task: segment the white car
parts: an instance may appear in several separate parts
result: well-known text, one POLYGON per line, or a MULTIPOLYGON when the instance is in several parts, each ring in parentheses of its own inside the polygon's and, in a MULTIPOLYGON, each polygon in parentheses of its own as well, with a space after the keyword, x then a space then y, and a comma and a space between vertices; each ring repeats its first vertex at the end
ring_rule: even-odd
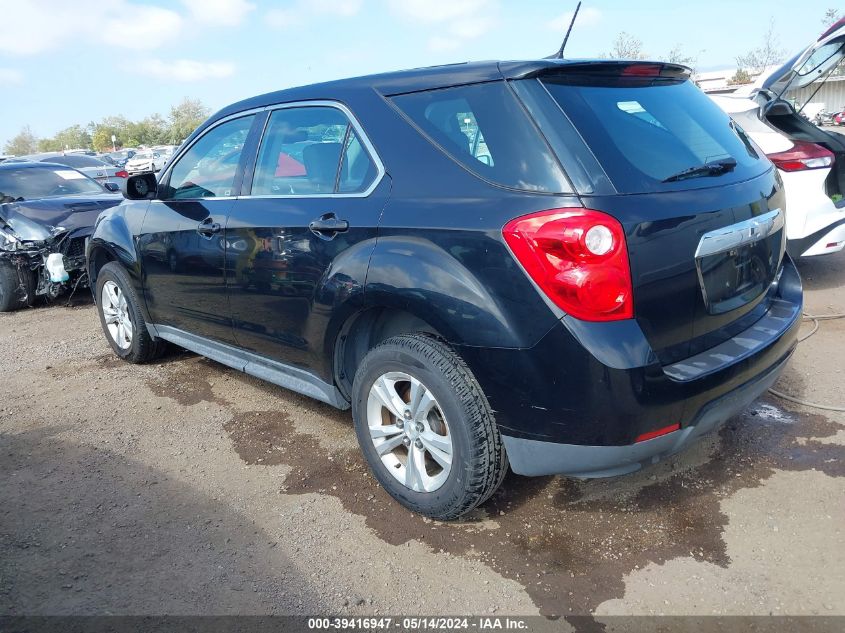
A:
POLYGON ((820 129, 802 117, 786 99, 791 92, 819 80, 824 80, 845 55, 845 18, 832 26, 815 42, 767 77, 761 80, 749 97, 710 96, 716 103, 733 118, 777 167, 783 180, 786 197, 786 221, 787 249, 793 257, 822 255, 842 251, 845 243, 845 136, 820 129))
POLYGON ((164 166, 165 160, 163 156, 157 152, 147 150, 138 152, 126 163, 125 170, 130 174, 134 174, 148 172, 158 172, 164 166))

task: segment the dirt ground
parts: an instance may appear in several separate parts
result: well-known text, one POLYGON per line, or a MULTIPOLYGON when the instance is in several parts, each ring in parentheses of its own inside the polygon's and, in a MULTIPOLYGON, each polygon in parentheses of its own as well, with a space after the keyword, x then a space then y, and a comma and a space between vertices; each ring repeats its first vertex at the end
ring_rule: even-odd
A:
MULTIPOLYGON (((155 365, 135 366, 116 361, 103 337, 93 306, 87 301, 73 307, 51 306, 0 316, 0 552, 0 614, 547 614, 796 614, 845 615, 845 415, 808 409, 768 396, 688 452, 628 477, 582 482, 553 477, 530 479, 510 475, 496 497, 461 523, 444 524, 417 517, 391 501, 368 474, 357 449, 349 414, 298 396, 193 355, 175 351, 155 365)), ((777 388, 810 400, 845 406, 845 320, 824 322, 816 335, 800 345, 777 388)), ((800 263, 810 313, 845 312, 845 253, 800 263)))

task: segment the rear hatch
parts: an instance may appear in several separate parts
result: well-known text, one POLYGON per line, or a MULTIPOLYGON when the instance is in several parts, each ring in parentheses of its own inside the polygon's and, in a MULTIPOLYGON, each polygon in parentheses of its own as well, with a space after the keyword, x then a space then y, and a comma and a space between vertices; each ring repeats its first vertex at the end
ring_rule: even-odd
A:
POLYGON ((845 56, 845 17, 829 27, 815 42, 810 44, 807 48, 790 59, 778 69, 761 79, 761 89, 771 96, 778 97, 784 97, 790 92, 807 86, 819 80, 826 80, 845 56))
POLYGON ((690 82, 686 68, 664 64, 604 62, 580 63, 570 62, 532 71, 502 68, 519 94, 563 164, 585 206, 613 215, 625 229, 633 283, 635 317, 664 365, 697 354, 739 334, 765 313, 771 303, 784 249, 783 212, 784 200, 777 174, 765 156, 733 121, 690 82))

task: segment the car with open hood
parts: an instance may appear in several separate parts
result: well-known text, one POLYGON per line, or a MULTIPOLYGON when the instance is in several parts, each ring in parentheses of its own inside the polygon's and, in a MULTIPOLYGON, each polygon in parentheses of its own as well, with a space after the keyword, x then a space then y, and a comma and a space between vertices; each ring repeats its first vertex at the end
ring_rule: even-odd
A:
POLYGON ((64 292, 85 286, 87 282, 85 263, 85 243, 92 232, 95 221, 100 212, 121 203, 122 198, 115 183, 102 185, 78 171, 65 165, 39 162, 3 163, 0 167, 0 313, 32 304, 37 296, 55 298, 64 292))
POLYGON ((786 198, 786 231, 789 252, 795 257, 821 255, 838 252, 845 248, 845 136, 818 127, 801 115, 803 104, 792 105, 794 91, 827 80, 845 56, 845 18, 834 24, 804 50, 794 56, 777 70, 759 80, 750 97, 715 96, 710 97, 736 121, 776 166, 783 181, 786 198))

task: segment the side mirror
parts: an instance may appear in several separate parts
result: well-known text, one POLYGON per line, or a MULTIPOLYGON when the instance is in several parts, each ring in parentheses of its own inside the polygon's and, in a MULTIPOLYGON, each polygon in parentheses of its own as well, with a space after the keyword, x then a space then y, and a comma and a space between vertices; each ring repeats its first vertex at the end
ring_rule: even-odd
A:
POLYGON ((124 193, 125 198, 132 200, 143 200, 154 199, 157 191, 157 182, 154 174, 150 173, 146 173, 128 177, 126 185, 126 190, 124 193))
POLYGON ((121 190, 120 185, 116 183, 112 182, 107 182, 103 183, 103 185, 106 190, 113 193, 118 192, 121 190))

